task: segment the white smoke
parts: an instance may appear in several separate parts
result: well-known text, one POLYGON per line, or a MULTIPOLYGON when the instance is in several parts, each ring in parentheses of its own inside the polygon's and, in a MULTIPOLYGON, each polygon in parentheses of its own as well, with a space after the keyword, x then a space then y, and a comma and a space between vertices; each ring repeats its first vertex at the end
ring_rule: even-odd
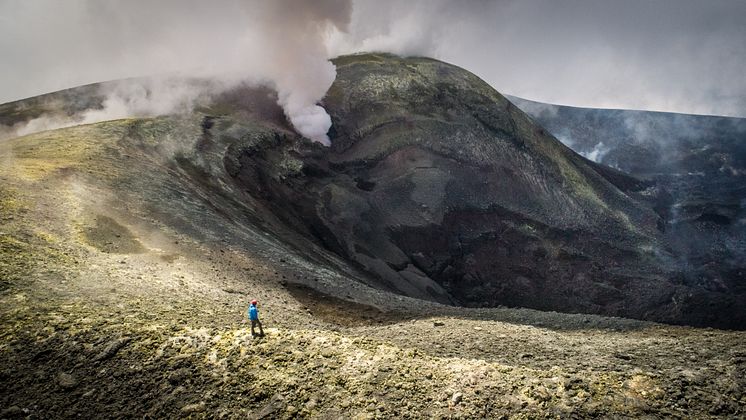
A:
POLYGON ((170 114, 189 110, 194 101, 210 94, 208 87, 183 84, 190 78, 208 78, 218 81, 221 89, 244 82, 274 86, 278 93, 278 101, 290 122, 300 134, 314 141, 329 145, 328 131, 331 125, 331 118, 318 104, 337 76, 326 45, 330 34, 347 30, 352 10, 352 0, 271 0, 225 0, 215 4, 194 0, 164 0, 157 2, 138 0, 123 2, 108 0, 71 0, 63 3, 54 1, 20 2, 12 5, 0 3, 0 15, 13 14, 15 19, 0 26, 0 51, 15 49, 3 40, 20 38, 25 47, 22 55, 6 57, 17 65, 28 67, 28 79, 37 79, 43 93, 67 87, 106 80, 165 74, 172 76, 155 78, 145 84, 130 82, 108 92, 102 109, 91 110, 79 115, 47 115, 9 127, 0 127, 0 134, 5 137, 117 118, 170 114), (40 37, 24 28, 41 26, 55 37, 40 37), (42 54, 27 54, 28 49, 42 54))
POLYGON ((179 78, 163 77, 111 82, 102 85, 98 94, 104 97, 101 108, 93 108, 80 113, 71 115, 55 113, 43 115, 25 122, 21 122, 9 127, 3 127, 0 131, 0 139, 22 136, 38 132, 104 121, 135 117, 150 117, 171 114, 191 112, 194 106, 204 102, 219 88, 215 83, 211 84, 189 82, 179 78))
POLYGON ((310 2, 303 0, 285 0, 264 3, 262 8, 255 11, 263 16, 262 24, 257 26, 254 35, 263 42, 267 66, 265 70, 269 73, 278 93, 279 102, 288 118, 298 132, 310 139, 328 146, 330 142, 327 133, 331 125, 331 119, 324 109, 317 105, 336 78, 336 69, 329 59, 329 52, 326 45, 328 34, 346 30, 351 18, 352 4, 350 0, 322 0, 310 2))
POLYGON ((129 117, 141 117, 190 112, 200 99, 206 99, 210 90, 204 85, 190 84, 180 79, 170 78, 150 78, 143 80, 118 82, 106 92, 106 98, 103 104, 103 109, 86 111, 82 117, 82 124, 129 117))
MULTIPOLYGON (((582 146, 578 144, 571 136, 564 133, 556 133, 555 136, 558 140, 584 157, 594 162, 607 164, 609 163, 603 162, 603 158, 611 151, 611 147, 607 146, 603 142, 599 142, 594 145, 592 149, 588 150, 583 150, 582 146)), ((558 107, 549 104, 546 109, 540 106, 532 108, 538 112, 551 112, 552 109, 555 115, 556 115, 558 107)), ((545 104, 539 104, 532 102, 524 102, 528 104, 547 105, 545 104)), ((524 105, 522 102, 522 108, 524 105)))
POLYGON ((472 71, 501 92, 541 101, 591 107, 625 108, 742 116, 746 107, 746 78, 742 77, 746 54, 744 17, 746 2, 719 0, 671 0, 651 2, 603 2, 584 0, 569 3, 548 1, 364 0, 351 0, 224 0, 213 2, 198 0, 0 0, 0 103, 98 81, 178 72, 191 76, 235 74, 272 83, 281 91, 288 116, 308 137, 319 138, 327 122, 321 110, 315 108, 335 70, 325 59, 339 54, 373 50, 439 58, 472 71), (311 76, 294 77, 293 72, 311 76))
POLYGON ((19 123, 13 126, 3 134, 3 138, 21 136, 38 132, 73 126, 83 123, 75 119, 65 116, 47 115, 42 116, 23 123, 19 123))
POLYGON ((595 145, 591 151, 580 151, 579 153, 586 158, 597 163, 601 163, 604 156, 610 151, 609 147, 605 146, 603 142, 600 142, 595 145))
POLYGON ((331 125, 331 118, 321 106, 317 105, 307 105, 301 104, 294 106, 281 102, 281 103, 294 127, 302 134, 312 140, 321 143, 326 146, 331 146, 327 133, 331 125))

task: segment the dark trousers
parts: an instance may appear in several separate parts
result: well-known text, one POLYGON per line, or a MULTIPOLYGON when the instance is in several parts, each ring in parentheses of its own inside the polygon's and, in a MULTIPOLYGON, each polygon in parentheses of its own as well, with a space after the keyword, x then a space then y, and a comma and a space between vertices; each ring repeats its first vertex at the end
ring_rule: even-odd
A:
POLYGON ((255 336, 255 326, 257 326, 258 324, 259 330, 260 337, 261 336, 265 335, 264 334, 261 322, 257 319, 258 320, 251 320, 251 332, 252 336, 255 336))

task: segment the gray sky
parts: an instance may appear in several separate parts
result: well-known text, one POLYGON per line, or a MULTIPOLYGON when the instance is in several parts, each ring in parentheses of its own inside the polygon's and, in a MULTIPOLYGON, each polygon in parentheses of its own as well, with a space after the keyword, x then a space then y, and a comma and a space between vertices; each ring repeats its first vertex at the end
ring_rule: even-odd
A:
MULTIPOLYGON (((465 68, 480 76, 501 92, 536 100, 587 107, 612 107, 740 116, 746 116, 746 1, 727 0, 521 1, 392 0, 358 1, 328 0, 311 3, 300 0, 283 0, 284 7, 271 7, 259 0, 226 0, 222 1, 172 0, 0 0, 0 103, 80 84, 134 76, 179 72, 190 75, 226 73, 254 78, 272 78, 272 73, 287 66, 301 70, 320 68, 316 77, 311 69, 308 81, 322 87, 328 82, 318 56, 372 50, 436 57, 465 68)), ((303 84, 304 74, 290 82, 303 84)))

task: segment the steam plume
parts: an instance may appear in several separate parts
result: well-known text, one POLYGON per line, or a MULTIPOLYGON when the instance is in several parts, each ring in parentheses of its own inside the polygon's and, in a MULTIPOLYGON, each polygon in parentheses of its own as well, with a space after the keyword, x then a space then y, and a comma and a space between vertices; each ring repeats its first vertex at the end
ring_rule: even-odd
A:
POLYGON ((336 75, 336 69, 329 60, 324 36, 332 29, 346 31, 350 21, 352 9, 351 0, 325 0, 310 2, 303 0, 286 0, 265 3, 264 10, 258 12, 264 14, 263 23, 255 36, 263 39, 268 54, 269 72, 278 92, 279 102, 288 118, 298 132, 310 139, 328 146, 330 142, 327 133, 331 125, 331 119, 324 109, 317 105, 333 82, 336 75))
MULTIPOLYGON (((103 98, 99 107, 94 106, 84 111, 70 114, 62 112, 46 113, 34 119, 19 122, 9 127, 0 125, 0 140, 50 130, 79 125, 132 117, 144 117, 191 112, 194 106, 209 99, 211 92, 221 90, 219 83, 194 83, 180 78, 162 77, 154 77, 103 83, 98 89, 96 95, 103 98)), ((54 100, 50 99, 47 104, 54 110, 54 100)))
POLYGON ((108 0, 71 0, 63 3, 51 1, 40 4, 33 2, 0 3, 0 16, 12 13, 16 19, 0 24, 0 51, 9 51, 8 60, 29 71, 28 78, 39 80, 39 94, 86 83, 142 76, 160 75, 144 86, 131 82, 107 93, 102 109, 88 111, 79 116, 48 115, 10 127, 0 127, 0 135, 5 137, 49 129, 125 117, 159 115, 189 110, 191 100, 211 94, 216 85, 225 88, 244 82, 273 85, 286 115, 299 134, 329 146, 327 134, 332 122, 325 110, 317 105, 333 82, 336 75, 335 67, 329 60, 326 42, 331 33, 347 30, 352 10, 352 0, 271 0, 225 0, 215 4, 194 0, 164 0, 157 2, 134 0, 123 2, 108 0), (26 46, 47 53, 39 57, 19 51, 5 41, 20 37, 26 46), (215 84, 198 87, 178 83, 193 77, 213 79, 215 84), (23 29, 43 26, 48 37, 23 29), (56 67, 64 70, 53 72, 47 69, 56 67), (71 69, 67 63, 76 63, 71 69))

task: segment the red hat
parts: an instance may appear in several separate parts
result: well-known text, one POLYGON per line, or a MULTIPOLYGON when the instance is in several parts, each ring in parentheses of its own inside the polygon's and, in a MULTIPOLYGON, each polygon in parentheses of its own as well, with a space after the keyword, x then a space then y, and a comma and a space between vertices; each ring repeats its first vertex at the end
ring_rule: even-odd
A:
POLYGON ((250 303, 254 305, 256 305, 258 303, 256 299, 255 299, 250 302, 250 303))

